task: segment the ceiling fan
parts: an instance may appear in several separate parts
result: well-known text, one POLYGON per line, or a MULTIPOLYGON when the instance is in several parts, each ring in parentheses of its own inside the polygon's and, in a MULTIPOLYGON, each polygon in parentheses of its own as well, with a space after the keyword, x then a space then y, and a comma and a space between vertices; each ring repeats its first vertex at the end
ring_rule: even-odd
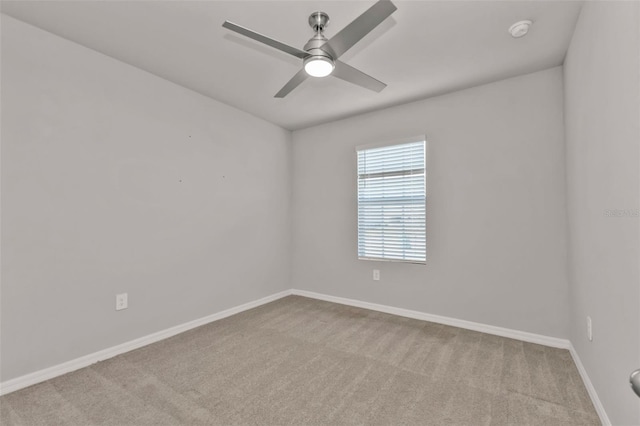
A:
POLYGON ((323 12, 315 12, 309 16, 309 24, 315 32, 314 36, 306 43, 302 50, 288 45, 244 27, 240 26, 229 21, 224 22, 223 27, 297 57, 303 60, 304 67, 274 96, 278 98, 283 98, 305 80, 308 76, 317 77, 323 77, 331 75, 354 84, 379 92, 387 85, 337 59, 394 12, 398 8, 389 0, 380 0, 330 39, 325 38, 323 32, 329 21, 329 16, 323 12))

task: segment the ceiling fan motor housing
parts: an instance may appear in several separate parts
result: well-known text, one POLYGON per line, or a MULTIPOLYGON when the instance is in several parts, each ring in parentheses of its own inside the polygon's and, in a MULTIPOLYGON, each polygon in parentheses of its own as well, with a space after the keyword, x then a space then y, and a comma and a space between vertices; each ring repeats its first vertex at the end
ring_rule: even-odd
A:
POLYGON ((307 42, 303 48, 307 52, 311 55, 316 56, 323 56, 328 58, 332 58, 330 54, 321 48, 329 40, 321 33, 319 32, 307 42))

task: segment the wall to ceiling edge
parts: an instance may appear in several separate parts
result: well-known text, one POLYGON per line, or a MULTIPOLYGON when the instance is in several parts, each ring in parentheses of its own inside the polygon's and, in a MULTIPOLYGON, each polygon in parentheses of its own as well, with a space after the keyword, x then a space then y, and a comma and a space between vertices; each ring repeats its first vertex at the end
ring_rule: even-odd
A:
POLYGON ((640 366, 640 208, 640 2, 585 2, 568 51, 564 67, 567 201, 569 232, 571 314, 569 320, 570 338, 612 423, 618 425, 640 424, 640 400, 632 392, 628 382, 630 373, 640 366), (593 341, 587 340, 586 317, 591 317, 593 326, 593 341))
POLYGON ((215 313, 289 288, 290 255, 291 135, 289 131, 2 14, 2 197, 1 378, 2 382, 215 313), (115 294, 128 292, 130 308, 115 312, 115 294))

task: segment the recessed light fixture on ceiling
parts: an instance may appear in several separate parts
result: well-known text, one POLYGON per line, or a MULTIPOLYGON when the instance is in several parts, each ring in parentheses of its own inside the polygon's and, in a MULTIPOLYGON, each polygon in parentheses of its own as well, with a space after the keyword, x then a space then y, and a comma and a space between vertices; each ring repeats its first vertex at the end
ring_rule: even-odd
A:
POLYGON ((519 38, 525 36, 528 32, 533 22, 530 20, 523 20, 515 23, 509 28, 509 33, 515 38, 519 38))

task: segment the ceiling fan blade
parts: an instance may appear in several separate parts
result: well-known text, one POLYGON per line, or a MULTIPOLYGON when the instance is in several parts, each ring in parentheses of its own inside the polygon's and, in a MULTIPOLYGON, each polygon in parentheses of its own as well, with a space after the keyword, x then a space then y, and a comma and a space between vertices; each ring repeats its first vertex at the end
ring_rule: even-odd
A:
POLYGON ((343 80, 377 92, 381 91, 388 85, 354 68, 341 61, 337 60, 335 62, 335 68, 332 75, 343 80))
POLYGON ((294 89, 304 81, 308 76, 304 69, 301 69, 298 73, 294 75, 294 77, 290 80, 285 85, 275 96, 277 98, 283 98, 294 89))
POLYGON ((388 17, 398 8, 389 0, 380 0, 340 31, 325 44, 332 54, 335 54, 334 59, 337 59, 388 17))
POLYGON ((309 56, 309 54, 302 50, 288 45, 266 36, 249 29, 228 21, 224 21, 223 27, 270 46, 279 50, 297 57, 303 59, 309 56))

